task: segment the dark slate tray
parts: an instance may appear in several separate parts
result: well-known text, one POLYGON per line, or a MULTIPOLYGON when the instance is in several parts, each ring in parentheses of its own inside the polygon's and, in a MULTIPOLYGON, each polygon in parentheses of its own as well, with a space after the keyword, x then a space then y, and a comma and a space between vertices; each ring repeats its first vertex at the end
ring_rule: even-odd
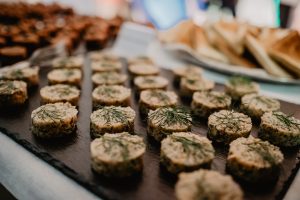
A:
MULTIPOLYGON (((144 159, 144 169, 142 175, 120 180, 104 178, 95 174, 90 167, 90 152, 89 147, 91 140, 89 129, 89 117, 92 111, 92 104, 91 95, 92 89, 91 76, 91 72, 88 59, 86 59, 84 70, 84 77, 82 83, 82 91, 79 103, 79 117, 77 133, 70 137, 47 141, 38 139, 33 136, 30 131, 30 116, 32 111, 40 105, 39 89, 47 84, 46 76, 50 68, 44 66, 40 71, 40 83, 39 88, 35 88, 30 91, 30 97, 28 102, 23 106, 14 110, 8 109, 2 109, 0 112, 0 131, 6 134, 35 154, 42 159, 102 198, 109 199, 174 199, 174 185, 176 181, 176 177, 167 173, 164 168, 159 166, 159 145, 150 138, 147 137, 145 120, 140 117, 137 104, 138 102, 133 92, 131 105, 137 113, 137 117, 135 123, 135 130, 136 134, 142 136, 147 144, 147 149, 144 159)), ((246 199, 281 199, 284 195, 289 187, 299 167, 299 149, 289 150, 283 149, 285 159, 281 168, 279 179, 274 186, 268 187, 264 186, 256 188, 252 186, 241 184, 244 191, 246 199)), ((227 150, 225 147, 214 145, 216 149, 216 157, 212 164, 212 169, 225 173, 225 166, 227 150)), ((288 113, 294 113, 295 117, 300 118, 300 106, 285 102, 281 102, 283 112, 288 113)), ((202 135, 206 135, 207 129, 206 122, 202 122, 192 128, 194 132, 202 135)), ((167 77, 170 81, 169 90, 179 91, 172 85, 173 77, 172 71, 161 69, 161 75, 167 77)), ((216 85, 216 90, 223 90, 223 85, 216 85)), ((253 128, 252 134, 256 136, 257 130, 257 126, 253 128)), ((186 101, 182 101, 182 105, 190 105, 186 101)), ((126 73, 126 67, 124 63, 124 73, 126 73)), ((131 86, 128 80, 127 86, 131 86)))

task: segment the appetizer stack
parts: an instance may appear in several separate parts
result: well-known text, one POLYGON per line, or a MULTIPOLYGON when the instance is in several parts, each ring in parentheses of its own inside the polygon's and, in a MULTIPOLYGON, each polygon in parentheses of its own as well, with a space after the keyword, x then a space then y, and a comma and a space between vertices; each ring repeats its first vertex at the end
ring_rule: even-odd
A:
POLYGON ((257 27, 243 22, 239 22, 236 20, 222 20, 214 22, 206 22, 201 26, 195 25, 191 19, 180 23, 169 30, 160 33, 160 38, 162 42, 169 44, 180 44, 185 46, 192 52, 199 57, 211 59, 222 63, 231 64, 232 67, 237 66, 248 68, 262 68, 271 76, 290 79, 295 78, 295 79, 300 78, 300 56, 299 52, 300 42, 300 34, 295 30, 277 28, 257 27))

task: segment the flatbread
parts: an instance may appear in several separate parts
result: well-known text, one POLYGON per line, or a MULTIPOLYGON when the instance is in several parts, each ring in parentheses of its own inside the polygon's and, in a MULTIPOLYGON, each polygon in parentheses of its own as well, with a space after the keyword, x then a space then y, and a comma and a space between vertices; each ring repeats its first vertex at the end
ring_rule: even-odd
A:
POLYGON ((300 36, 298 32, 294 31, 291 31, 287 36, 280 40, 276 42, 276 43, 269 51, 270 56, 279 62, 285 67, 289 70, 293 72, 298 76, 296 77, 300 77, 300 36))

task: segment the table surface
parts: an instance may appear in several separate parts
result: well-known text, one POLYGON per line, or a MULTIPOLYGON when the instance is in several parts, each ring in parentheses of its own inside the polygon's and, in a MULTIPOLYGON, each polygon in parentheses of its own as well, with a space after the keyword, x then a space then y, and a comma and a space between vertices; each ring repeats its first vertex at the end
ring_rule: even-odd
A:
MULTIPOLYGON (((0 134, 0 181, 17 199, 73 199, 83 199, 87 200, 99 198, 57 170, 23 148, 23 147, 16 143, 4 134, 0 134)), ((261 83, 262 93, 268 95, 284 100, 295 103, 300 104, 300 86, 273 85, 265 83, 261 83)), ((163 49, 157 41, 152 41, 146 49, 147 54, 159 65, 169 68, 173 68, 183 65, 184 63, 165 51, 163 49)), ((300 177, 300 173, 298 172, 288 192, 284 198, 288 200, 299 199, 300 177)), ((205 70, 204 76, 219 83, 224 83, 227 77, 227 76, 205 70)), ((127 52, 125 56, 130 57, 141 54, 140 51, 131 50, 129 55, 127 51, 124 50, 131 47, 126 48, 123 46, 114 48, 114 50, 118 49, 118 52, 127 52)))

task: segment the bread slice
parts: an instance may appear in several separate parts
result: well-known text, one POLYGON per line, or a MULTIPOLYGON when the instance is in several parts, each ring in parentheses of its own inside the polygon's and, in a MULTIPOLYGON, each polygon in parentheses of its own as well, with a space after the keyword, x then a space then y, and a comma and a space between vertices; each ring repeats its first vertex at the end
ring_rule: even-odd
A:
POLYGON ((234 20, 230 21, 225 21, 221 20, 213 24, 213 28, 236 54, 241 55, 244 51, 244 38, 247 32, 247 25, 242 23, 240 23, 234 20))
POLYGON ((245 43, 246 45, 249 50, 260 64, 268 73, 276 77, 287 78, 292 78, 292 77, 288 72, 283 69, 274 61, 270 58, 263 44, 256 38, 249 34, 247 34, 245 38, 245 43))
POLYGON ((212 46, 210 44, 206 36, 205 36, 203 28, 199 26, 195 25, 193 31, 193 43, 192 41, 193 46, 192 46, 193 48, 196 52, 197 53, 202 56, 226 63, 229 63, 229 61, 227 57, 222 53, 216 49, 212 46))
POLYGON ((181 22, 172 28, 165 31, 159 32, 158 36, 161 41, 165 43, 179 43, 192 47, 192 37, 194 24, 192 20, 186 20, 181 22))
POLYGON ((208 39, 209 43, 219 50, 220 51, 229 59, 230 63, 244 67, 251 68, 255 68, 256 66, 252 63, 246 59, 239 55, 229 47, 229 46, 216 32, 212 27, 211 25, 207 24, 205 25, 204 26, 205 34, 208 39))
POLYGON ((269 49, 273 48, 274 44, 277 43, 278 40, 280 40, 289 34, 290 30, 286 29, 276 28, 263 28, 260 33, 261 34, 257 35, 258 40, 259 40, 266 50, 267 51, 269 51, 269 49))
POLYGON ((293 72, 298 76, 296 77, 300 77, 300 36, 298 32, 294 31, 292 31, 285 37, 277 42, 269 51, 270 56, 280 63, 289 70, 293 72))

